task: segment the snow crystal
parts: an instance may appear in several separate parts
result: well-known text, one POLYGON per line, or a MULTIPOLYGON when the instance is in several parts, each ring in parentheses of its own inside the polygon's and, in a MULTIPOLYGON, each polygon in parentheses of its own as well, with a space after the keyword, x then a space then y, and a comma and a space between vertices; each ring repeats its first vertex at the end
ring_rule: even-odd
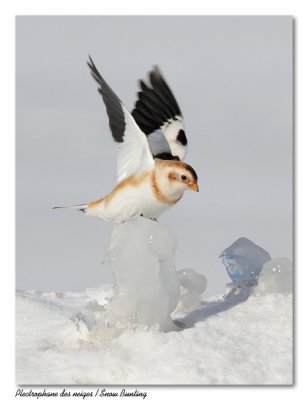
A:
POLYGON ((256 284, 259 275, 262 269, 263 264, 271 259, 270 255, 267 251, 260 247, 250 240, 244 237, 237 240, 230 246, 224 250, 220 256, 227 272, 234 284, 241 284, 252 285, 256 284))
POLYGON ((293 269, 291 261, 285 257, 279 257, 271 260, 264 264, 260 275, 258 280, 258 284, 257 293, 260 295, 271 293, 292 293, 293 283, 293 269))

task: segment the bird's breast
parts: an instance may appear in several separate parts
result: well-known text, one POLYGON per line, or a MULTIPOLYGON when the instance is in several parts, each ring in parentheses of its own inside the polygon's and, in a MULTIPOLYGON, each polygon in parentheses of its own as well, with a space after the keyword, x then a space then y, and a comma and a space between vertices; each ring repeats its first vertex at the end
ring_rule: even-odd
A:
POLYGON ((175 199, 169 199, 160 188, 155 179, 153 178, 154 174, 148 173, 143 176, 128 180, 121 182, 109 195, 102 199, 92 203, 90 214, 100 218, 117 222, 125 221, 131 217, 141 215, 147 218, 157 218, 166 210, 171 207, 179 201, 179 198, 175 199))
POLYGON ((120 219, 124 219, 137 215, 142 215, 147 218, 157 218, 164 211, 172 205, 160 201, 154 194, 150 180, 147 180, 139 185, 138 188, 131 185, 128 185, 121 190, 118 191, 110 200, 106 202, 106 212, 107 210, 116 217, 120 215, 120 219))

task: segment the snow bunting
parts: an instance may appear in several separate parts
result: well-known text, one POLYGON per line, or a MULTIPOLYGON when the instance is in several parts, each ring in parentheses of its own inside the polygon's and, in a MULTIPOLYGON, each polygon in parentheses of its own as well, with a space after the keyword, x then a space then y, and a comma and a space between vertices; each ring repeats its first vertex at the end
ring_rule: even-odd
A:
POLYGON ((105 197, 85 204, 68 207, 53 207, 57 208, 74 208, 84 212, 88 215, 119 223, 135 216, 156 219, 166 210, 176 204, 181 198, 186 189, 199 190, 197 182, 197 175, 193 168, 182 161, 186 155, 187 143, 182 114, 172 93, 156 66, 150 73, 150 82, 153 87, 149 87, 141 80, 141 90, 138 94, 139 98, 132 113, 128 111, 121 101, 105 81, 90 58, 88 63, 93 77, 99 86, 98 90, 104 101, 109 119, 109 125, 114 139, 118 145, 117 168, 117 186, 105 197))

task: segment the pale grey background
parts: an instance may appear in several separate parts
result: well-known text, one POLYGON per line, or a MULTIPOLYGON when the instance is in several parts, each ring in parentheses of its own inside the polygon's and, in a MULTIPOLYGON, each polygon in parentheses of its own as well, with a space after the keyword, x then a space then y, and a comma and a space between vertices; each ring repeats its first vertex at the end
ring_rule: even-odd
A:
POLYGON ((89 53, 103 75, 130 110, 136 98, 137 80, 144 77, 152 65, 159 64, 179 103, 185 118, 189 147, 187 161, 198 171, 200 193, 188 192, 178 205, 161 217, 161 221, 169 226, 178 237, 177 268, 193 267, 208 277, 208 294, 221 293, 229 279, 218 257, 222 250, 241 236, 246 236, 271 253, 272 257, 286 256, 292 259, 292 41, 293 21, 291 17, 16 17, 17 133, 17 289, 62 290, 78 290, 113 281, 109 268, 101 264, 108 241, 111 225, 72 211, 53 211, 51 206, 77 204, 96 199, 108 193, 116 182, 116 147, 111 139, 105 107, 85 64, 89 53))

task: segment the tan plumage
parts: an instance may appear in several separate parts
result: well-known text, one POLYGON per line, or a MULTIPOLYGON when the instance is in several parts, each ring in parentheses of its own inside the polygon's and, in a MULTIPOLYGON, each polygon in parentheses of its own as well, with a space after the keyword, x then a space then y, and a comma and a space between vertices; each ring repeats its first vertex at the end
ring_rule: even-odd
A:
POLYGON ((134 216, 142 216, 146 218, 157 218, 166 210, 177 203, 181 198, 186 189, 198 190, 197 180, 190 171, 190 167, 184 163, 176 161, 163 161, 157 159, 153 170, 129 177, 118 184, 107 196, 96 201, 90 202, 82 206, 78 206, 88 215, 116 222, 122 222, 134 216))

